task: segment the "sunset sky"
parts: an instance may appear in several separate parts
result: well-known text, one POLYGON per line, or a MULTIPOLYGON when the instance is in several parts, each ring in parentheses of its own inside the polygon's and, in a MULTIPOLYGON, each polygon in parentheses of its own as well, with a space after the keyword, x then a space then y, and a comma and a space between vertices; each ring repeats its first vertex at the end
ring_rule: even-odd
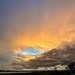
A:
POLYGON ((9 58, 14 54, 12 53, 18 52, 25 48, 31 47, 44 50, 47 51, 57 47, 62 43, 66 42, 70 42, 75 40, 75 0, 0 0, 0 60, 10 59, 9 58), (4 55, 5 54, 7 55, 4 55))

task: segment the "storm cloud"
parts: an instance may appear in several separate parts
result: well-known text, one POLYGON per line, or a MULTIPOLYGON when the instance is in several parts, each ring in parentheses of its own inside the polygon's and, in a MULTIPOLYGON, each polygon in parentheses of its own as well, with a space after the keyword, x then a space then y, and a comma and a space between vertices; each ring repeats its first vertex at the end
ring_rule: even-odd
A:
POLYGON ((58 48, 60 49, 56 48, 58 49, 54 49, 43 54, 35 59, 28 61, 16 62, 14 63, 13 61, 14 65, 20 65, 24 68, 34 68, 43 67, 47 67, 60 64, 62 65, 66 65, 70 63, 71 62, 75 62, 75 44, 71 43, 73 44, 68 44, 67 42, 66 46, 65 44, 63 48, 58 48), (34 63, 35 63, 35 64, 34 65, 34 63))
POLYGON ((35 47, 39 47, 45 50, 50 50, 59 46, 62 42, 66 41, 67 42, 72 42, 70 41, 75 40, 75 0, 29 0, 11 0, 13 1, 7 0, 0 0, 0 59, 2 60, 6 60, 12 58, 14 51, 14 49, 20 48, 35 47))

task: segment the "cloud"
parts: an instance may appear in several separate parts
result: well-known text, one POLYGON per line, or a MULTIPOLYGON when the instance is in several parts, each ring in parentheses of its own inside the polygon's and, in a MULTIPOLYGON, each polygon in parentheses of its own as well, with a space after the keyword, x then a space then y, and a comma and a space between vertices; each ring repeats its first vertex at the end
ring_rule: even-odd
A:
POLYGON ((52 0, 48 1, 50 0, 35 1, 33 0, 29 2, 29 1, 24 2, 14 1, 11 2, 8 0, 8 2, 1 2, 1 7, 0 12, 1 10, 0 27, 0 54, 1 58, 5 60, 10 59, 10 55, 11 56, 11 58, 14 51, 12 50, 20 48, 26 48, 31 46, 32 47, 37 47, 37 46, 47 51, 57 47, 64 41, 68 42, 73 41, 71 40, 75 38, 75 33, 70 33, 70 31, 75 30, 75 0, 56 0, 58 1, 52 0))
POLYGON ((7 41, 11 48, 12 47, 16 47, 14 48, 22 47, 35 46, 37 45, 43 48, 48 49, 56 47, 63 41, 70 41, 74 38, 73 34, 68 35, 70 30, 75 30, 75 25, 74 27, 75 21, 74 23, 75 17, 73 16, 75 16, 74 12, 75 12, 74 8, 75 6, 75 2, 74 0, 72 1, 68 0, 70 1, 65 0, 67 1, 50 1, 46 0, 48 1, 41 1, 43 2, 40 6, 39 3, 36 5, 35 6, 36 2, 35 2, 34 6, 33 4, 32 6, 33 2, 28 5, 26 10, 26 7, 25 10, 24 9, 25 6, 20 5, 22 6, 19 6, 24 8, 22 9, 18 9, 19 7, 14 7, 16 8, 12 10, 9 15, 4 18, 2 22, 4 22, 1 24, 3 24, 0 28, 1 28, 1 32, 0 35, 4 41, 6 43, 7 41), (50 43, 45 43, 48 42, 50 43), (16 9, 18 10, 15 10, 16 9))
MULTIPOLYGON (((12 53, 9 49, 5 50, 7 49, 1 49, 0 52, 0 61, 1 63, 10 64, 12 63, 12 60, 11 59, 13 55, 13 51, 12 53), (1 50, 2 50, 2 51, 1 52, 1 50)), ((1 64, 0 63, 0 65, 1 65, 1 64)))
POLYGON ((23 66, 23 68, 34 68, 43 67, 47 67, 60 64, 69 64, 71 62, 75 62, 75 43, 71 44, 66 43, 68 44, 64 45, 64 46, 65 47, 61 48, 54 49, 43 54, 41 56, 34 59, 26 62, 27 61, 22 60, 24 61, 22 62, 18 64, 19 63, 13 63, 16 64, 23 66), (34 65, 34 63, 35 63, 35 64, 34 65))

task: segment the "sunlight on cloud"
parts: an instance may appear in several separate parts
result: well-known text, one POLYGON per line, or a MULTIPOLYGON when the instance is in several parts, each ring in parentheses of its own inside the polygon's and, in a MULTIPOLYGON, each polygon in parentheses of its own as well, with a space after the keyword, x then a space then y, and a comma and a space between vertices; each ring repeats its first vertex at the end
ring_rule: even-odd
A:
MULTIPOLYGON (((11 51, 11 55, 16 52, 19 52, 25 48, 31 47, 36 48, 40 50, 42 51, 40 52, 44 52, 54 49, 52 48, 56 48, 63 42, 70 42, 74 40, 75 40, 75 0, 56 0, 58 1, 52 0, 42 0, 41 3, 37 0, 37 1, 32 0, 34 1, 30 2, 32 1, 29 2, 28 0, 27 4, 21 3, 22 2, 18 3, 15 3, 15 0, 14 3, 10 1, 7 2, 5 6, 1 6, 5 8, 5 9, 1 8, 2 11, 0 12, 4 13, 0 15, 3 15, 2 19, 0 21, 1 22, 0 29, 0 53, 3 54, 3 52, 8 51, 12 50, 11 51), (7 10, 4 10, 6 9, 7 7, 7 10)), ((8 55, 7 53, 6 57, 8 55)))

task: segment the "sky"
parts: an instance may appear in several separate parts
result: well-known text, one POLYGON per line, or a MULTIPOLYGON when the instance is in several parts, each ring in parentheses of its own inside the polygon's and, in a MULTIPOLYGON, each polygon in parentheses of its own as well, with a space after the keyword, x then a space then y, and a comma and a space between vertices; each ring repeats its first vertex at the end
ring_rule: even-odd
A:
POLYGON ((61 43, 66 42, 70 42, 75 40, 75 0, 0 0, 0 60, 6 61, 10 59, 13 54, 13 53, 18 52, 28 47, 39 48, 46 50, 50 50, 59 46, 61 43))
POLYGON ((33 55, 38 55, 42 53, 36 49, 35 49, 31 47, 27 48, 22 50, 22 51, 14 53, 16 54, 20 54, 33 55))

